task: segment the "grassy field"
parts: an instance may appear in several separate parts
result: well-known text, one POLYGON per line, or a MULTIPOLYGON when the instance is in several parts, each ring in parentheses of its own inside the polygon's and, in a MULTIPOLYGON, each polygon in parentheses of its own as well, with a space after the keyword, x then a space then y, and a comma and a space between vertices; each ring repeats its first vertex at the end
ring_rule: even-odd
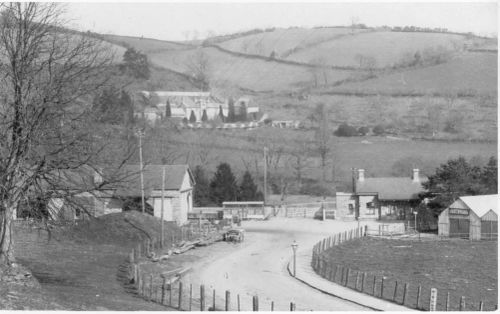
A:
MULTIPOLYGON (((283 29, 279 28, 271 32, 265 32, 237 38, 220 43, 219 46, 232 51, 269 57, 273 50, 279 58, 288 56, 294 50, 299 50, 304 49, 310 46, 314 46, 325 41, 341 38, 346 35, 350 35, 354 32, 349 28, 316 28, 312 29, 304 28, 293 28, 283 29)), ((363 32, 367 30, 355 29, 354 33, 363 32)))
MULTIPOLYGON (((211 86, 238 86, 257 91, 275 91, 295 89, 300 86, 312 84, 313 77, 310 68, 301 66, 283 64, 272 61, 261 60, 234 56, 220 51, 215 48, 201 48, 208 60, 209 68, 208 72, 210 80, 211 86)), ((148 54, 152 63, 172 70, 184 73, 190 73, 190 64, 193 60, 197 50, 194 49, 190 50, 174 50, 148 54)), ((326 70, 327 80, 331 84, 351 77, 357 72, 346 70, 326 70)))
POLYGON ((376 67, 381 67, 390 66, 399 61, 405 53, 415 54, 416 51, 422 51, 428 48, 442 46, 452 50, 455 44, 461 47, 464 41, 464 36, 439 33, 418 33, 396 32, 378 32, 367 32, 355 34, 354 36, 346 36, 336 39, 324 42, 309 49, 304 49, 290 55, 287 59, 302 62, 309 62, 315 59, 321 58, 325 60, 327 64, 337 66, 359 66, 359 61, 356 60, 356 55, 361 54, 367 57, 373 57, 376 61, 376 67))
POLYGON ((108 35, 102 35, 104 39, 110 42, 114 43, 118 45, 124 45, 132 47, 144 53, 149 53, 165 51, 176 50, 183 50, 193 48, 189 45, 184 45, 184 44, 167 41, 153 39, 128 36, 108 35))
MULTIPOLYGON (((126 310, 130 311, 167 310, 169 309, 140 299, 128 289, 125 280, 124 265, 131 249, 139 239, 145 239, 144 232, 134 228, 123 219, 125 218, 144 230, 159 232, 159 219, 136 212, 130 212, 103 216, 89 223, 84 223, 73 228, 69 227, 64 229, 52 228, 50 238, 48 232, 20 223, 15 225, 14 233, 15 251, 19 263, 31 270, 36 279, 40 282, 43 291, 34 296, 35 300, 28 300, 25 309, 39 310, 43 309, 52 310, 58 309, 81 310, 126 310)), ((167 227, 167 233, 172 229, 167 227)), ((170 238, 167 237, 167 246, 170 238)))
POLYGON ((430 94, 463 93, 495 94, 497 90, 497 53, 479 53, 467 53, 456 58, 446 63, 429 67, 413 69, 387 75, 361 82, 348 83, 331 89, 332 91, 342 93, 364 94, 367 93, 371 94, 375 93, 388 94, 421 94, 425 93, 430 94))
POLYGON ((437 311, 445 311, 446 293, 450 292, 450 310, 458 311, 459 297, 466 296, 466 311, 478 311, 479 301, 484 301, 484 310, 493 310, 498 302, 498 245, 497 241, 489 242, 472 242, 464 240, 442 241, 425 241, 376 239, 367 238, 351 241, 339 246, 334 247, 326 252, 336 265, 349 267, 353 271, 349 281, 354 285, 356 271, 367 272, 368 276, 365 287, 365 291, 372 292, 373 275, 377 276, 376 295, 380 294, 380 278, 385 275, 384 299, 392 299, 396 280, 400 284, 396 297, 397 301, 402 301, 402 283, 409 283, 405 304, 413 308, 416 303, 416 292, 418 284, 422 286, 422 293, 420 305, 425 310, 429 310, 429 302, 430 288, 438 289, 437 311))
MULTIPOLYGON (((269 175, 271 181, 281 187, 281 178, 288 182, 289 193, 293 194, 298 192, 295 167, 297 151, 303 158, 303 179, 319 182, 322 175, 319 156, 313 143, 314 130, 301 130, 281 129, 265 127, 253 130, 182 130, 178 132, 166 131, 159 129, 150 133, 144 145, 144 156, 149 163, 160 163, 164 157, 171 163, 188 163, 193 168, 197 165, 203 165, 210 176, 220 162, 228 162, 238 177, 248 168, 258 183, 262 187, 263 161, 263 146, 268 147, 270 156, 269 175)), ((451 158, 455 158, 461 155, 467 158, 477 157, 484 162, 490 157, 497 154, 497 143, 483 143, 420 141, 398 138, 368 136, 351 138, 332 137, 330 145, 332 150, 328 160, 327 172, 328 187, 333 194, 334 188, 332 174, 338 190, 346 190, 350 187, 351 167, 364 168, 368 176, 410 175, 411 167, 418 167, 426 174, 432 174, 437 166, 451 158)))

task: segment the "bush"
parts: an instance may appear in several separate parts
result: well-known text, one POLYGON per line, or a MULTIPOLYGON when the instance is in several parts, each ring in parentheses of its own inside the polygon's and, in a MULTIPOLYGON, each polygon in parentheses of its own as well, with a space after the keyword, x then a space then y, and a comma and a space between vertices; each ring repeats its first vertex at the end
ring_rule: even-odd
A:
POLYGON ((373 129, 374 130, 372 130, 375 135, 383 135, 385 132, 385 127, 383 125, 379 124, 380 125, 376 125, 373 129))
POLYGON ((370 129, 368 127, 362 126, 364 127, 360 127, 358 130, 358 133, 363 136, 364 136, 369 133, 370 129))
POLYGON ((344 123, 343 125, 342 123, 334 133, 337 136, 342 136, 346 137, 357 136, 358 134, 358 130, 354 127, 344 123))

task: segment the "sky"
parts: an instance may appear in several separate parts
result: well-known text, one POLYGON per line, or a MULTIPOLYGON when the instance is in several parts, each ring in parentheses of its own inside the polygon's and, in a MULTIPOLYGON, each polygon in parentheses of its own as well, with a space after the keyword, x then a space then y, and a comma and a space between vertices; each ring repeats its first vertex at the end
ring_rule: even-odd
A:
POLYGON ((472 32, 479 35, 489 36, 497 34, 497 22, 498 10, 496 2, 379 2, 351 2, 347 3, 333 2, 314 3, 294 2, 276 2, 272 3, 258 2, 225 2, 216 3, 172 2, 153 2, 145 3, 129 2, 99 3, 95 2, 77 3, 73 2, 66 4, 67 17, 70 21, 70 27, 80 30, 119 35, 139 36, 167 40, 203 39, 211 32, 217 34, 227 34, 257 28, 301 26, 305 27, 349 25, 353 17, 368 26, 400 26, 411 25, 423 27, 433 27, 447 28, 451 31, 464 32, 472 32))

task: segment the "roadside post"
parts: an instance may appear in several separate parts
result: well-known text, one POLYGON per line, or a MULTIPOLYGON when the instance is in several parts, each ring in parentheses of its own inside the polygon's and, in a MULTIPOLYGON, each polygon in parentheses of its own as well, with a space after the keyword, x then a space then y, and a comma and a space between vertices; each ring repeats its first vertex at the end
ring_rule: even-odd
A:
POLYGON ((297 242, 294 239, 294 241, 291 246, 292 246, 293 254, 293 276, 296 277, 296 253, 298 246, 297 242))
POLYGON ((436 311, 437 299, 437 289, 432 287, 430 297, 430 302, 429 311, 436 311))

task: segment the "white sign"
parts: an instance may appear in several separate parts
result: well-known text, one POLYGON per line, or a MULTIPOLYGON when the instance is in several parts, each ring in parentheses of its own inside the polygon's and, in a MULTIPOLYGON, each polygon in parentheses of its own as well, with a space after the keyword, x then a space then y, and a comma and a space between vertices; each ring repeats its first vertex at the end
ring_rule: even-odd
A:
POLYGON ((432 288, 431 290, 430 301, 430 305, 429 310, 432 311, 436 311, 437 297, 437 290, 436 288, 432 288))

